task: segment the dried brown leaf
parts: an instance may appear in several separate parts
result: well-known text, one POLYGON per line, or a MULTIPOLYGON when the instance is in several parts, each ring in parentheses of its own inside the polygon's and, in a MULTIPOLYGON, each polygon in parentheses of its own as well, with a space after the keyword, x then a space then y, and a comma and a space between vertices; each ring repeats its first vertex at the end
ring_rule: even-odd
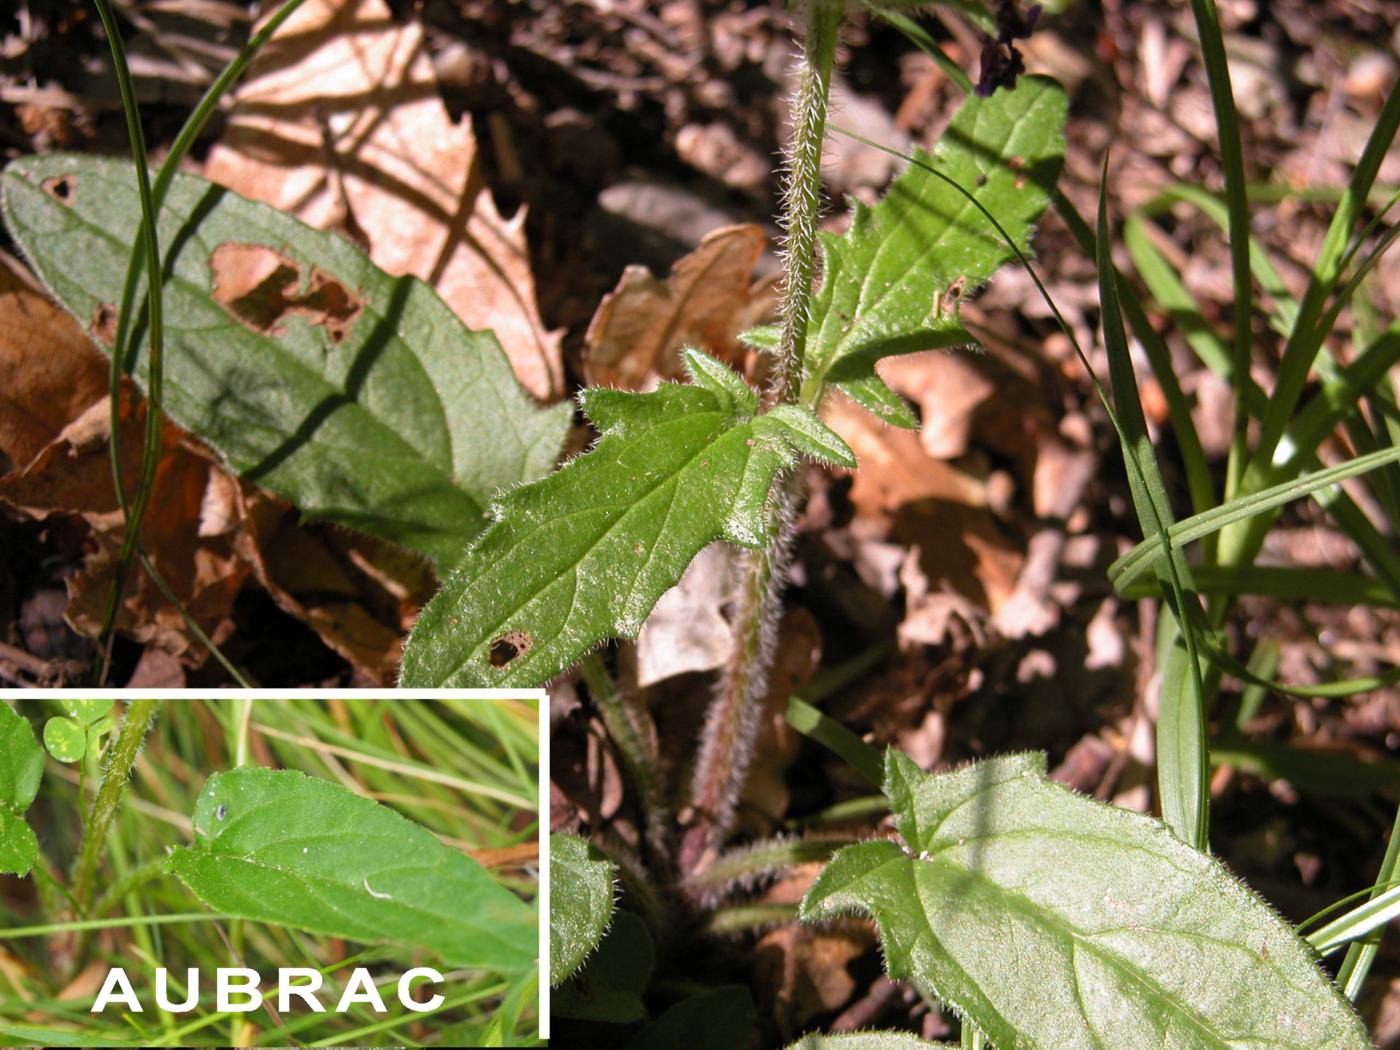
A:
POLYGON ((760 226, 740 225, 721 228, 707 235, 696 249, 677 262, 663 281, 644 267, 629 266, 614 291, 605 296, 587 331, 583 353, 584 376, 590 384, 639 390, 659 380, 678 379, 683 373, 680 348, 693 346, 740 368, 747 353, 737 339, 740 332, 761 320, 772 304, 767 284, 754 282, 753 271, 764 249, 765 238, 760 226))
POLYGON ((494 330, 524 387, 539 399, 554 400, 564 392, 560 334, 546 330, 539 315, 525 237, 523 210, 507 221, 497 211, 478 168, 476 137, 469 123, 453 124, 441 100, 420 24, 397 25, 382 0, 307 0, 256 57, 248 78, 238 91, 224 138, 212 151, 204 174, 242 194, 292 213, 313 226, 337 230, 366 246, 374 262, 394 275, 413 274, 430 283, 470 328, 494 330))

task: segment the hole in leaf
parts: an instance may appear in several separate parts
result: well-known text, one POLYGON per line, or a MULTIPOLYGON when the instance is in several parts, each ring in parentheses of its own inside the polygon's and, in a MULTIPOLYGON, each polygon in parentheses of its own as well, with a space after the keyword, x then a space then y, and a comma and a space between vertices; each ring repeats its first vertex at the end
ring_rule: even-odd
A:
POLYGON ((76 186, 76 176, 69 174, 44 180, 40 185, 43 190, 60 203, 66 206, 71 206, 76 186))
POLYGON ((249 244, 225 243, 216 248, 211 257, 215 298, 238 320, 254 331, 274 337, 284 334, 286 318, 296 315, 323 329, 334 344, 343 341, 363 309, 364 301, 318 267, 312 266, 309 279, 305 279, 298 264, 265 246, 249 244))
POLYGON ((94 310, 89 330, 95 338, 109 346, 115 343, 117 323, 117 311, 113 303, 99 302, 94 310))
POLYGON ((488 650, 488 661, 493 668, 503 668, 529 650, 532 644, 532 639, 528 633, 518 630, 513 630, 492 640, 488 650))

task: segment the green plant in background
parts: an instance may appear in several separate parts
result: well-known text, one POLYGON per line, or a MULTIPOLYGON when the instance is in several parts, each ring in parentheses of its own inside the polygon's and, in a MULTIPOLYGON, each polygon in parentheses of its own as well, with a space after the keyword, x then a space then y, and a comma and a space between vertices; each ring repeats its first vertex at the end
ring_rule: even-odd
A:
POLYGON ((47 777, 30 718, 51 701, 0 702, 0 870, 34 877, 39 911, 19 914, 13 897, 0 896, 0 922, 10 954, 28 966, 0 1005, 0 1035, 50 1045, 287 1045, 329 1040, 339 1043, 534 1045, 538 953, 532 849, 537 837, 538 713, 534 702, 406 700, 128 701, 105 753, 101 784, 91 785, 55 764, 47 777), (282 966, 312 966, 335 998, 353 967, 366 966, 387 989, 388 1015, 359 1004, 343 1014, 224 1015, 214 1010, 209 985, 218 966, 245 965, 267 975, 282 966), (88 962, 124 967, 148 1011, 88 1014, 90 1003, 57 997, 75 972, 88 962), (392 986, 408 962, 437 966, 448 981, 436 989, 447 1001, 431 1015, 396 1008, 392 986), (184 997, 186 968, 203 973, 202 998, 191 1014, 151 1011, 151 971, 168 967, 175 1001, 184 997), (33 805, 43 806, 45 835, 40 843, 22 814, 33 805), (254 750, 278 768, 236 763, 254 750), (208 775, 208 762, 223 753, 233 766, 208 775))

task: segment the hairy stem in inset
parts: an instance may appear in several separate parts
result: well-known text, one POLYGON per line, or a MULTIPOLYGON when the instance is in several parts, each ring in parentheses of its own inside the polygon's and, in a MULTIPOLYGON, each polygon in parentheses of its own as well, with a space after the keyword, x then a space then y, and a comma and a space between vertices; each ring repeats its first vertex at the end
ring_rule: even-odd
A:
MULTIPOLYGON (((731 828, 736 804, 749 768, 774 652, 782 586, 789 560, 793 518, 802 492, 801 474, 792 473, 776 484, 769 510, 768 541, 762 549, 744 554, 734 648, 709 710, 691 789, 693 823, 682 850, 682 870, 691 870, 709 848, 717 846, 731 828)), ((802 386, 821 200, 821 164, 830 86, 842 8, 831 0, 809 0, 805 7, 806 33, 793 104, 793 129, 786 156, 786 185, 781 219, 785 233, 783 290, 780 302, 782 325, 779 361, 769 393, 769 403, 796 403, 802 386)))
POLYGON ((159 701, 154 699, 139 699, 130 701, 118 735, 111 747, 89 823, 85 831, 74 880, 74 897, 85 914, 93 901, 97 867, 101 857, 108 828, 118 809, 121 797, 145 736, 154 720, 159 701))

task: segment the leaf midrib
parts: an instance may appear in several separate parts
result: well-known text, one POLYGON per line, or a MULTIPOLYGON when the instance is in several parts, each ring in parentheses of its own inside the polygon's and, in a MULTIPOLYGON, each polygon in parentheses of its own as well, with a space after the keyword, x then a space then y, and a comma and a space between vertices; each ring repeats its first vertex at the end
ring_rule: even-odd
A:
MULTIPOLYGON (((1161 986, 1156 979, 1111 949, 1094 941, 1095 933, 1079 930, 1046 906, 1036 904, 1024 895, 1008 889, 980 872, 954 864, 951 860, 915 860, 902 855, 890 859, 883 867, 896 863, 911 865, 911 874, 918 870, 914 865, 927 865, 959 881, 970 879, 1006 902, 1005 911, 1014 911, 1070 946, 1072 951, 1079 945, 1125 979, 1156 995, 1214 1045, 1224 1050, 1232 1050, 1230 1044, 1209 1028, 1193 1007, 1181 1001, 1175 993, 1161 986)), ((943 945, 928 915, 918 881, 914 879, 915 893, 926 926, 936 943, 943 945)), ((1317 1050, 1304 1044, 1290 1043, 1284 1045, 1301 1050, 1317 1050)), ((1277 973, 1277 967, 1270 961, 1269 968, 1277 973)), ((944 957, 952 958, 945 948, 944 957)))
MULTIPOLYGON (((574 579, 574 597, 558 631, 551 637, 550 641, 563 635, 569 628, 577 603, 577 578, 579 567, 630 515, 639 510, 649 498, 669 484, 678 487, 681 478, 691 469, 698 458, 721 440, 752 426, 751 420, 725 430, 722 412, 715 410, 714 414, 718 416, 717 435, 708 437, 670 473, 662 476, 655 484, 643 490, 600 533, 561 575, 551 580, 482 632, 489 639, 545 592, 567 575, 574 579)), ((558 521, 559 517, 544 517, 530 523, 528 530, 511 534, 512 545, 517 545, 525 541, 538 530, 558 521)), ((482 643, 478 643, 472 650, 452 665, 449 677, 455 677, 476 655, 482 643)), ((680 425, 693 420, 698 413, 691 413, 673 420, 660 423, 655 429, 659 430, 669 424, 680 425)), ((753 448, 744 452, 744 467, 745 471, 753 455, 753 448)), ((641 569, 632 578, 629 592, 635 589, 641 569)), ((643 567, 649 563, 656 546, 654 542, 643 567)), ((610 509, 606 506, 589 509, 610 509)))

